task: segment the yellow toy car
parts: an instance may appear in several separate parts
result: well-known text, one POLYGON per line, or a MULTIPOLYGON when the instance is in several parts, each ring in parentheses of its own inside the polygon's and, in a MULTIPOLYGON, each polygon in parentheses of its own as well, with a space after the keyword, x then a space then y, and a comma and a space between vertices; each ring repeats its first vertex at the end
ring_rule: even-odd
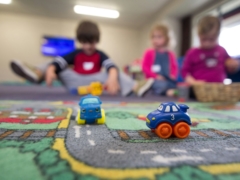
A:
POLYGON ((90 94, 94 96, 100 96, 102 94, 103 90, 103 85, 99 82, 93 82, 88 86, 79 86, 78 88, 74 89, 71 90, 71 93, 74 94, 83 95, 90 94))

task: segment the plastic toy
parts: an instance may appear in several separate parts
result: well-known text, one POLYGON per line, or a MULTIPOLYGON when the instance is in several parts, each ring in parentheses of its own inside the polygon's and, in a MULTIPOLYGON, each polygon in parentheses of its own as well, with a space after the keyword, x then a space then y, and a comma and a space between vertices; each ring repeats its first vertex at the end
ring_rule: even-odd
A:
POLYGON ((177 94, 178 98, 178 102, 184 102, 188 100, 189 98, 190 85, 186 83, 178 83, 177 86, 178 92, 177 94))
POLYGON ((95 123, 100 124, 104 124, 105 122, 105 113, 104 109, 100 108, 102 103, 99 97, 90 95, 88 95, 81 98, 79 103, 80 109, 80 110, 77 116, 77 123, 80 124, 91 124, 95 123))
POLYGON ((91 94, 95 96, 100 96, 102 94, 103 90, 103 85, 99 82, 93 82, 88 86, 79 86, 78 88, 74 89, 71 90, 71 93, 75 95, 82 95, 91 94))
POLYGON ((191 120, 186 110, 190 108, 187 105, 181 104, 178 105, 172 102, 168 102, 166 103, 162 103, 156 110, 152 112, 147 115, 146 124, 148 127, 160 137, 165 139, 171 137, 169 136, 174 135, 179 138, 185 138, 189 135, 190 131, 191 120))

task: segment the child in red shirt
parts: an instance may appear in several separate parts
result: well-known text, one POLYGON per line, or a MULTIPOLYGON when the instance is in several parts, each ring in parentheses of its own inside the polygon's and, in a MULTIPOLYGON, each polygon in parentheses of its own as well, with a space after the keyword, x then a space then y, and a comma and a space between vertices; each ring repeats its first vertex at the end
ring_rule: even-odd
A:
POLYGON ((153 48, 149 49, 145 51, 143 59, 142 68, 146 78, 150 78, 155 79, 151 88, 155 94, 159 95, 161 94, 165 94, 168 96, 173 96, 174 94, 174 89, 176 88, 177 68, 177 64, 176 59, 174 53, 168 50, 169 40, 169 31, 167 27, 163 25, 157 25, 152 29, 151 34, 151 40, 153 48))
POLYGON ((107 55, 103 52, 97 49, 97 44, 100 39, 100 32, 97 25, 95 23, 88 21, 84 21, 79 24, 76 32, 77 38, 81 45, 81 49, 77 49, 67 55, 56 57, 51 63, 47 63, 37 67, 30 66, 25 64, 20 61, 14 60, 11 63, 12 70, 18 75, 34 83, 39 83, 45 78, 47 84, 50 86, 57 77, 70 92, 80 86, 88 85, 92 82, 97 81, 104 83, 108 93, 112 95, 116 95, 119 90, 124 97, 134 92, 139 96, 142 96, 148 88, 151 83, 151 80, 140 83, 136 82, 129 77, 123 73, 119 72, 117 67, 107 55), (106 69, 106 72, 101 72, 102 67, 106 69), (69 64, 73 66, 73 68, 68 68, 69 64))

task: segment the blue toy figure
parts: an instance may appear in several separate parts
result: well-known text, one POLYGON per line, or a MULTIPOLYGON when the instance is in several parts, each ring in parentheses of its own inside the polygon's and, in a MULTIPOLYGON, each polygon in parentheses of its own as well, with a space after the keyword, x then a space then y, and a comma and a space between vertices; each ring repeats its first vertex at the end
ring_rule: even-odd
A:
POLYGON ((77 116, 77 123, 80 124, 91 124, 95 123, 100 124, 104 124, 105 122, 105 113, 104 109, 101 109, 101 105, 102 103, 99 97, 90 95, 88 95, 81 98, 79 103, 80 109, 80 111, 77 116))
POLYGON ((152 112, 147 115, 146 125, 154 132, 160 137, 165 139, 171 137, 169 136, 174 135, 179 138, 185 138, 189 135, 190 131, 191 120, 186 110, 190 108, 187 105, 181 104, 178 105, 172 102, 168 102, 166 103, 162 103, 156 110, 152 112))

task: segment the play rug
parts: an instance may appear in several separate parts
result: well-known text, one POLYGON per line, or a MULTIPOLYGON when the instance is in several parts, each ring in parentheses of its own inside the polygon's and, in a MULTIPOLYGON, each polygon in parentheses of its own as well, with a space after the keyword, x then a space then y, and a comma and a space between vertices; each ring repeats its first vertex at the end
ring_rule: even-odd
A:
POLYGON ((77 102, 4 101, 0 101, 0 180, 11 180, 15 179, 22 180, 40 180, 45 179, 72 180, 119 179, 149 179, 172 180, 185 179, 222 180, 229 179, 236 180, 240 180, 240 104, 233 105, 229 104, 213 104, 191 103, 187 104, 192 108, 189 111, 193 123, 190 136, 186 139, 181 140, 174 138, 165 140, 157 138, 145 125, 145 115, 158 107, 159 103, 135 103, 104 102, 103 106, 106 112, 107 121, 106 125, 88 125, 78 126, 74 120, 78 109, 77 102))

